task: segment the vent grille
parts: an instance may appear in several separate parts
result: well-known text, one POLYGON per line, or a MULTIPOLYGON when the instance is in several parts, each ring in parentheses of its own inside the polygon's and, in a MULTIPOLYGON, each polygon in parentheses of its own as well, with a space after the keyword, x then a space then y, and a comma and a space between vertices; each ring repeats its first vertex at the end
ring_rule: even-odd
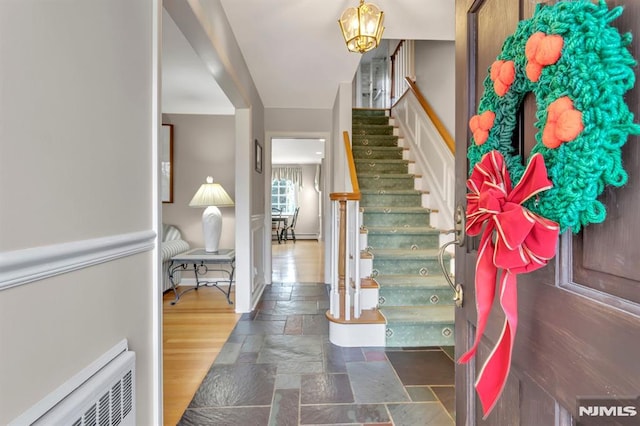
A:
POLYGON ((86 426, 96 426, 97 424, 97 414, 96 407, 97 406, 93 405, 85 413, 82 419, 78 420, 81 423, 77 423, 81 426, 85 425, 86 426))
POLYGON ((99 399, 98 406, 98 420, 100 426, 109 426, 109 393, 107 392, 99 399))
POLYGON ((76 426, 135 426, 135 353, 127 351, 122 353, 71 393, 37 421, 33 425, 69 424, 76 426))
POLYGON ((133 390, 132 373, 130 370, 123 379, 123 417, 125 417, 131 412, 133 405, 133 390))

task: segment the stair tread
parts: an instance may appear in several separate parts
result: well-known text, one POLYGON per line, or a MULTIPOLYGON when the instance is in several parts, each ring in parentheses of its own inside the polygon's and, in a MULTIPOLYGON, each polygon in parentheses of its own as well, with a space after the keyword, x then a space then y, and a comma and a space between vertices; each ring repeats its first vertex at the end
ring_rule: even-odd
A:
POLYGON ((381 288, 386 287, 412 287, 430 289, 449 288, 449 285, 443 275, 431 275, 427 276, 409 275, 378 275, 374 278, 381 288))
MULTIPOLYGON (((435 248, 429 249, 418 249, 414 250, 408 249, 375 249, 371 250, 375 258, 379 259, 390 258, 394 258, 401 257, 404 259, 420 259, 424 258, 437 257, 439 249, 435 248)), ((444 257, 445 259, 449 259, 451 255, 445 252, 444 257)))
POLYGON ((374 112, 378 113, 378 115, 374 115, 374 117, 384 117, 387 119, 392 119, 392 117, 386 114, 388 110, 384 109, 354 108, 352 110, 352 116, 355 118, 368 118, 372 116, 363 114, 363 112, 374 112))
MULTIPOLYGON (((395 151, 404 149, 402 147, 394 146, 385 146, 367 145, 365 146, 357 145, 352 147, 352 150, 365 150, 363 149, 380 150, 395 151)), ((392 136, 390 135, 384 135, 390 137, 392 136)))
POLYGON ((439 234, 440 230, 436 228, 423 226, 367 226, 366 228, 368 232, 367 233, 371 235, 376 234, 386 234, 390 233, 397 234, 439 234))
POLYGON ((415 174, 405 173, 382 173, 384 174, 378 173, 357 173, 357 178, 366 178, 373 179, 377 177, 380 179, 402 179, 415 178, 416 176, 415 174))
POLYGON ((352 126, 352 138, 356 136, 366 136, 371 134, 369 133, 366 135, 356 133, 363 130, 369 130, 370 126, 381 126, 378 128, 382 129, 383 128, 388 131, 387 129, 394 129, 395 127, 390 125, 386 123, 382 123, 383 120, 378 117, 374 119, 380 121, 380 123, 371 123, 371 116, 365 120, 354 122, 352 126))
POLYGON ((432 306, 393 307, 380 307, 379 310, 387 320, 387 323, 418 324, 431 323, 452 324, 455 320, 455 305, 434 305, 432 306))
MULTIPOLYGON (((387 138, 400 139, 399 135, 379 134, 353 134, 352 137, 353 140, 359 139, 374 138, 387 138)), ((359 127, 361 129, 367 126, 376 126, 374 125, 368 124, 364 124, 359 127)), ((393 126, 384 126, 380 125, 380 128, 393 128, 393 126)))
POLYGON ((361 206, 365 213, 383 213, 387 214, 396 213, 409 213, 422 214, 427 213, 430 211, 428 208, 417 206, 361 206))
MULTIPOLYGON (((364 162, 371 163, 369 162, 382 163, 408 163, 412 162, 410 160, 402 159, 375 159, 375 162, 371 159, 361 158, 354 158, 355 163, 356 162, 364 162)), ((396 148, 397 150, 397 147, 393 147, 391 148, 396 148)))
POLYGON ((421 194, 424 192, 419 190, 413 189, 385 189, 381 190, 377 189, 360 189, 362 194, 385 195, 404 195, 408 194, 410 195, 417 194, 421 194))

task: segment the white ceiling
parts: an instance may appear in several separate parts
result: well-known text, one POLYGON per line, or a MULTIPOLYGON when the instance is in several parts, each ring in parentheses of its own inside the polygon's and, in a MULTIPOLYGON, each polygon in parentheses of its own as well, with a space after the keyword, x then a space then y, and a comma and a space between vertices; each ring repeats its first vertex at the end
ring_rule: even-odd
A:
MULTIPOLYGON (((361 56, 346 49, 337 21, 344 9, 359 5, 357 0, 220 0, 224 9, 265 108, 311 108, 332 109, 339 83, 352 81, 361 56)), ((385 31, 382 38, 391 39, 411 39, 454 40, 454 0, 369 0, 379 6, 385 13, 385 31)))
MULTIPOLYGON (((220 1, 223 7, 265 108, 293 108, 332 109, 340 82, 352 82, 362 55, 347 51, 337 21, 343 10, 357 5, 359 0, 200 0, 201 2, 220 1)), ((163 10, 162 84, 163 113, 216 114, 234 114, 233 107, 216 82, 168 14, 163 10)), ((454 40, 454 16, 455 0, 370 0, 385 12, 385 39, 454 40)))

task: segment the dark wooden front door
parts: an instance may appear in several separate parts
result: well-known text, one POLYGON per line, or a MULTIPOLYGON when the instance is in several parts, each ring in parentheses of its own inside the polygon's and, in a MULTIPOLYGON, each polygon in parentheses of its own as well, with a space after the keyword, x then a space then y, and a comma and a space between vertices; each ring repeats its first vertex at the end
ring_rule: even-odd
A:
MULTIPOLYGON (((631 137, 623 149, 623 164, 629 175, 629 183, 621 188, 607 188, 600 199, 607 205, 607 220, 602 224, 590 225, 577 235, 568 232, 562 235, 556 257, 544 268, 532 273, 518 275, 519 319, 510 375, 499 402, 486 420, 482 420, 482 410, 474 389, 474 383, 480 369, 501 333, 504 317, 496 301, 493 307, 487 327, 476 356, 469 364, 456 366, 456 424, 461 425, 489 424, 503 426, 526 425, 573 425, 578 419, 578 397, 594 397, 609 400, 616 397, 637 397, 640 393, 640 142, 638 137, 631 137)), ((456 153, 456 201, 464 207, 468 164, 465 154, 470 138, 467 122, 476 113, 488 68, 499 53, 506 37, 514 32, 518 21, 533 16, 535 5, 531 0, 456 0, 456 153)), ((473 344, 477 318, 474 293, 474 276, 479 238, 472 238, 456 251, 456 281, 464 286, 464 307, 456 309, 456 356, 460 357, 473 344)), ((635 36, 631 48, 634 58, 640 58, 640 1, 607 1, 609 7, 625 5, 624 14, 612 23, 623 32, 630 32, 635 36)), ((513 144, 526 158, 534 143, 535 100, 531 94, 519 113, 519 130, 514 137, 513 144)), ((626 94, 626 101, 638 121, 640 117, 640 89, 636 88, 626 94)), ((640 413, 632 424, 640 424, 640 413)))

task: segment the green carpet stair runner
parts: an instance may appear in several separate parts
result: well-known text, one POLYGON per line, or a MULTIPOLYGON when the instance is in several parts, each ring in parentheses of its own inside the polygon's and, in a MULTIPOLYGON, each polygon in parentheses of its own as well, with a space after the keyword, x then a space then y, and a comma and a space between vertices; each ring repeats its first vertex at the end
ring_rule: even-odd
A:
POLYGON ((363 211, 363 225, 367 230, 368 249, 373 255, 373 267, 372 276, 379 284, 379 309, 386 319, 386 346, 395 347, 454 346, 454 313, 453 294, 438 265, 439 230, 430 226, 430 210, 422 206, 423 191, 414 189, 416 176, 409 173, 409 161, 403 159, 403 148, 398 146, 398 136, 394 135, 385 110, 353 109, 352 136, 353 155, 362 196, 360 204, 363 211))

